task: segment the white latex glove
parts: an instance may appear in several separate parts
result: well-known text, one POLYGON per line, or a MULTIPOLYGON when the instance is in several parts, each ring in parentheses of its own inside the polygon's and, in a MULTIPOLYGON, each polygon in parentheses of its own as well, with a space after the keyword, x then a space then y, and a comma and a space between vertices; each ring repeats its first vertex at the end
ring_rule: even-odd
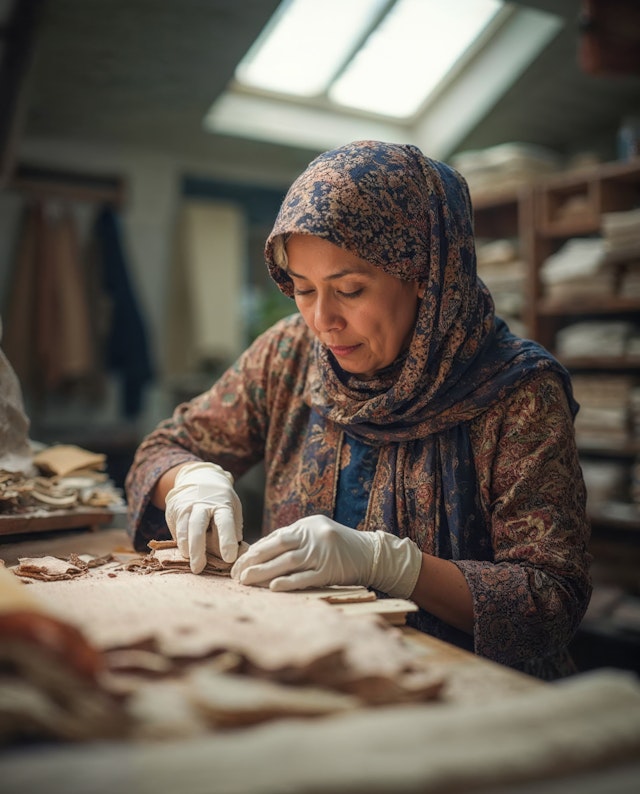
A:
POLYGON ((167 494, 165 513, 167 524, 182 556, 190 560, 191 570, 196 574, 201 572, 206 564, 206 552, 210 551, 228 562, 235 562, 238 552, 238 545, 242 538, 243 523, 241 502, 233 487, 233 476, 216 464, 204 462, 196 462, 184 466, 177 473, 174 486, 167 494))
POLYGON ((235 563, 231 570, 231 576, 242 584, 268 586, 272 591, 291 590, 332 585, 359 585, 372 587, 394 597, 408 598, 415 588, 422 562, 422 555, 417 545, 408 539, 402 539, 383 531, 367 532, 358 531, 340 524, 325 516, 314 515, 277 530, 253 544, 235 563))

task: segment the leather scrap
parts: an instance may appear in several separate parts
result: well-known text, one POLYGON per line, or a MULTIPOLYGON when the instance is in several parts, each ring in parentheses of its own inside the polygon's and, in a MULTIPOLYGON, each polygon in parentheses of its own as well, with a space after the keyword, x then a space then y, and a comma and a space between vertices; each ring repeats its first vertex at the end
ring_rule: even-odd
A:
MULTIPOLYGON (((151 573, 158 572, 191 573, 189 560, 183 557, 177 547, 177 543, 172 540, 152 540, 147 544, 151 551, 147 555, 135 558, 126 563, 125 568, 129 571, 136 571, 140 573, 151 573)), ((225 561, 214 553, 208 551, 206 555, 206 566, 200 575, 205 574, 228 576, 233 564, 225 561)), ((242 540, 238 545, 238 556, 247 551, 250 545, 242 540)))

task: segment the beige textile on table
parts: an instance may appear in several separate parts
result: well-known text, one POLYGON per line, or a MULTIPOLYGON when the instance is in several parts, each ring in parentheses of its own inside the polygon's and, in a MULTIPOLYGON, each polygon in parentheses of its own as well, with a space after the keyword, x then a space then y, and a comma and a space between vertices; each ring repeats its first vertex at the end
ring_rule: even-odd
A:
MULTIPOLYGON (((157 694, 152 687, 142 686, 135 707, 172 715, 170 724, 158 722, 146 741, 110 741, 71 746, 38 746, 0 753, 0 777, 2 794, 113 794, 114 790, 135 794, 339 794, 467 794, 471 792, 499 794, 636 794, 640 781, 640 684, 633 675, 612 671, 583 674, 556 684, 543 684, 454 648, 438 663, 437 641, 426 657, 430 668, 447 676, 446 696, 438 701, 352 709, 346 692, 330 705, 335 712, 319 719, 282 719, 240 729, 205 731, 211 712, 227 720, 229 699, 239 704, 233 687, 222 687, 210 668, 193 666, 191 685, 199 691, 199 710, 186 701, 180 681, 157 694)), ((236 621, 235 650, 253 654, 264 670, 281 671, 283 662, 303 664, 322 650, 326 657, 348 637, 353 639, 352 663, 396 669, 409 649, 391 642, 381 659, 379 637, 370 640, 360 618, 349 617, 343 630, 334 607, 318 603, 318 593, 271 593, 241 586, 227 578, 184 574, 135 574, 104 565, 71 582, 36 582, 25 586, 30 594, 82 628, 99 647, 114 649, 154 636, 159 640, 155 655, 139 650, 140 666, 159 662, 158 648, 185 650, 184 638, 194 654, 211 648, 224 631, 225 613, 245 614, 249 621, 236 621), (319 638, 313 615, 322 614, 329 633, 319 638), (279 642, 285 633, 296 641, 292 648, 279 642), (102 622, 109 610, 118 620, 102 622), (293 611, 273 607, 291 602, 293 611), (184 596, 176 599, 178 585, 184 596)), ((268 686, 244 700, 245 717, 259 701, 263 710, 272 706, 277 692, 268 686)), ((312 691, 305 690, 295 709, 323 708, 312 691)), ((126 549, 119 550, 120 534, 104 532, 116 557, 127 558, 126 549)), ((22 554, 36 554, 43 541, 21 545, 22 554)), ((75 537, 60 544, 68 551, 78 550, 75 537)), ((16 564, 16 556, 4 555, 9 564, 16 564)), ((93 551, 105 552, 104 539, 93 551)), ((401 630, 389 626, 392 638, 401 630)))

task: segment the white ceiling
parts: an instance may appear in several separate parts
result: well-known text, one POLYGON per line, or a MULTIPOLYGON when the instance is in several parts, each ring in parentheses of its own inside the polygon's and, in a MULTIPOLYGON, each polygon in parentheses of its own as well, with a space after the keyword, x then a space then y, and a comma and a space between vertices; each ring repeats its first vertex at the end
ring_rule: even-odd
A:
MULTIPOLYGON (((36 57, 29 88, 22 137, 65 139, 139 147, 195 157, 242 163, 243 169, 268 157, 272 166, 298 170, 306 165, 314 149, 273 144, 205 132, 201 123, 213 100, 223 92, 235 68, 277 5, 279 0, 44 0, 36 42, 36 57)), ((564 154, 586 146, 601 145, 606 157, 615 151, 615 130, 623 117, 640 113, 640 77, 597 78, 584 74, 577 65, 579 0, 519 0, 520 4, 560 13, 567 20, 564 29, 467 134, 438 156, 509 141, 521 141, 548 146, 564 154)))

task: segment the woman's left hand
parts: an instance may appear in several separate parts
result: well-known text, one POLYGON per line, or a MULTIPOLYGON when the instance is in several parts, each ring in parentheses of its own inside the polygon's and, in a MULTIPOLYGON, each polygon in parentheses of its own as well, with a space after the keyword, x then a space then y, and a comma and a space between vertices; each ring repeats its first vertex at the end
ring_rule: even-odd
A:
POLYGON ((419 573, 422 560, 421 552, 413 542, 384 532, 362 532, 342 525, 325 516, 314 515, 277 530, 253 544, 236 562, 231 570, 231 576, 242 584, 267 586, 272 590, 292 590, 333 585, 353 585, 372 586, 399 597, 408 597, 413 590, 419 573))

